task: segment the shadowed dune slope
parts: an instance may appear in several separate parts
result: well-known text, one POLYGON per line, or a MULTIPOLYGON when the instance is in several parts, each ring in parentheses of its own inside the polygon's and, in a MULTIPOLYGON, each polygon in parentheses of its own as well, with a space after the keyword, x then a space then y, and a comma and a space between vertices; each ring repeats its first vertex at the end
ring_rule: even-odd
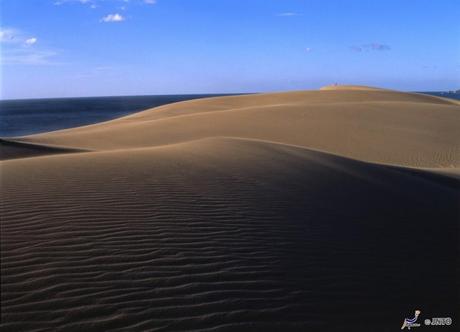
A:
POLYGON ((0 160, 14 159, 19 158, 23 158, 46 155, 55 154, 69 153, 76 152, 84 152, 84 150, 81 150, 69 148, 55 147, 49 146, 42 144, 32 144, 25 142, 16 141, 12 140, 0 139, 0 160))
POLYGON ((399 329, 403 318, 419 308, 425 312, 441 313, 459 321, 456 269, 458 249, 458 181, 448 185, 425 172, 367 163, 286 145, 239 139, 208 139, 162 147, 60 155, 4 161, 2 165, 3 181, 1 249, 2 297, 2 328, 6 331, 105 331, 109 330, 170 331, 225 331, 388 330, 399 329))
POLYGON ((457 102, 431 96, 376 89, 332 87, 328 90, 222 97, 183 102, 156 108, 108 122, 77 128, 24 137, 17 140, 31 143, 101 151, 166 145, 219 136, 257 139, 295 145, 329 152, 360 160, 417 167, 460 167, 460 132, 457 127, 460 122, 460 107, 457 102))

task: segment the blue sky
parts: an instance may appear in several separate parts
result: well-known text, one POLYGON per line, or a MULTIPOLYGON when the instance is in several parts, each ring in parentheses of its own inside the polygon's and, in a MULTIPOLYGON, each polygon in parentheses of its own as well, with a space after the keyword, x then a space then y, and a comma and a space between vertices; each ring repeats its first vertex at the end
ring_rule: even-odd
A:
POLYGON ((372 85, 403 90, 447 90, 460 88, 460 1, 454 0, 251 0, 1 0, 1 90, 3 99, 78 96, 252 92, 318 88, 331 83, 372 85))

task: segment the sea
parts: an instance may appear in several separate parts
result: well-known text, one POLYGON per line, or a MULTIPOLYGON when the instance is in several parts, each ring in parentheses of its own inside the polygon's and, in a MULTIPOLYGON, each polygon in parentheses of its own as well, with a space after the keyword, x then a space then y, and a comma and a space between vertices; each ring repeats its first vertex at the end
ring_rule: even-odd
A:
MULTIPOLYGON (((0 100, 0 137, 15 137, 86 125, 106 121, 150 108, 172 103, 189 100, 210 97, 223 96, 223 94, 203 94, 199 95, 165 95, 98 97, 64 98, 42 99, 4 100, 0 100)), ((452 92, 421 92, 427 94, 460 100, 460 91, 452 92)))
POLYGON ((193 95, 163 95, 96 97, 64 98, 0 100, 0 137, 15 137, 86 125, 110 120, 154 107, 187 100, 219 96, 224 94, 195 94, 193 95))

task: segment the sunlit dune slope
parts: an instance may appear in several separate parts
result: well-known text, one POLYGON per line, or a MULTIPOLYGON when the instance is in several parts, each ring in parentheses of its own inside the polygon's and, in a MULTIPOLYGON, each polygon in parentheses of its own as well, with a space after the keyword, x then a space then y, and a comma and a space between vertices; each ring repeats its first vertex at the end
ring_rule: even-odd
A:
POLYGON ((353 87, 330 87, 324 90, 221 97, 189 101, 163 106, 104 123, 19 138, 26 142, 69 148, 101 151, 159 146, 221 136, 264 140, 320 150, 361 160, 407 166, 439 168, 460 166, 460 132, 457 127, 460 122, 460 106, 456 101, 424 95, 371 88, 353 87))

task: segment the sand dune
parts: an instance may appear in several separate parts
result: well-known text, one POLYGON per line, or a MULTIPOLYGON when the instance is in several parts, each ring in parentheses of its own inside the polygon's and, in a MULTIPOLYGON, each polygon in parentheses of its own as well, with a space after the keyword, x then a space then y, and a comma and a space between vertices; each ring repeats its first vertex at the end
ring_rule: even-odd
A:
POLYGON ((150 110, 106 123, 20 138, 33 149, 41 144, 93 151, 34 156, 18 148, 9 155, 20 158, 2 161, 1 274, 2 328, 6 331, 215 331, 396 330, 415 309, 449 316, 458 322, 458 264, 459 200, 458 161, 459 106, 448 100, 381 90, 331 90, 216 98, 179 103, 150 110), (416 167, 435 167, 425 171, 416 167))
POLYGON ((458 167, 460 162, 460 134, 458 130, 460 119, 460 107, 456 102, 436 97, 383 90, 333 90, 329 91, 313 91, 213 98, 178 103, 149 110, 109 122, 83 127, 24 137, 21 141, 80 149, 100 150, 133 148, 165 145, 212 137, 224 136, 266 140, 321 150, 361 160, 418 167, 458 167))

